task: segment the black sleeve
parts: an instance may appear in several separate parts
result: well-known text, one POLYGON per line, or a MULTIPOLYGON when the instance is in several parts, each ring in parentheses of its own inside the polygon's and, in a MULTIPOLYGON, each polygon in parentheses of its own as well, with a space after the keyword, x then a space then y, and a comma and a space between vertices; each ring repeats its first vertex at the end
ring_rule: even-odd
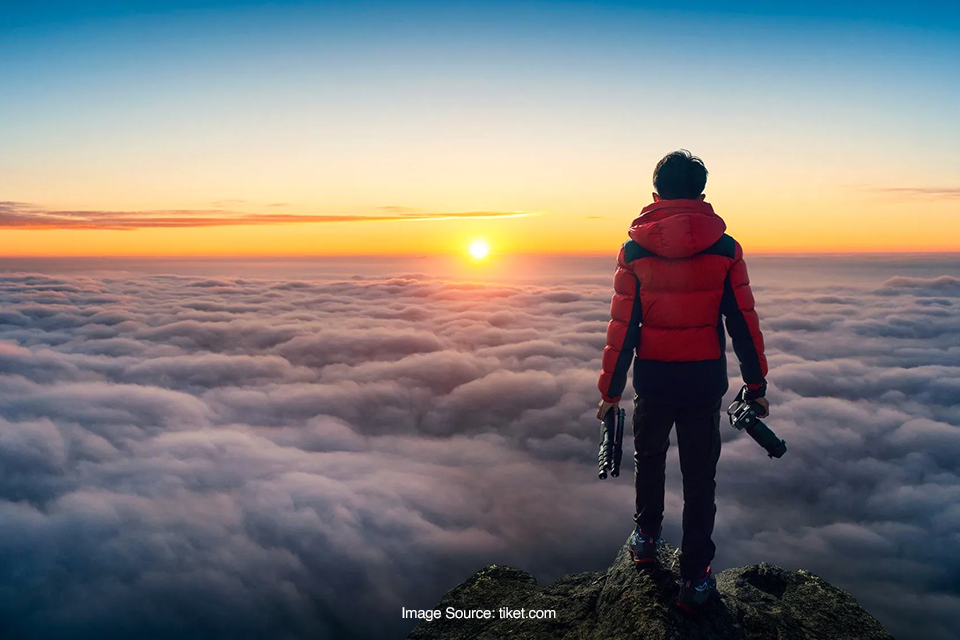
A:
POLYGON ((743 312, 738 304, 732 287, 731 278, 729 272, 724 282, 724 291, 721 303, 721 312, 725 318, 725 324, 732 341, 734 350, 739 362, 742 376, 745 382, 749 384, 762 384, 764 380, 760 359, 746 319, 743 312))
POLYGON ((627 374, 633 362, 635 351, 639 343, 641 326, 642 310, 640 295, 640 283, 637 279, 632 311, 625 337, 610 383, 608 395, 612 397, 621 396, 626 385, 627 374))

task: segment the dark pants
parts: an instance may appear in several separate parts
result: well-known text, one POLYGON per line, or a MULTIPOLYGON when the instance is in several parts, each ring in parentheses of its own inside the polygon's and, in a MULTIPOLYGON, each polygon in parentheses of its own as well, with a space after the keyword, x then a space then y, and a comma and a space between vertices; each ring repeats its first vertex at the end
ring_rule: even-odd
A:
POLYGON ((682 578, 698 579, 713 559, 716 549, 712 539, 716 511, 715 500, 715 475, 721 447, 719 430, 721 399, 703 404, 681 404, 661 402, 635 397, 634 417, 636 509, 635 521, 644 533, 657 536, 663 521, 665 481, 665 465, 671 429, 675 423, 683 484, 682 542, 680 568, 682 578))

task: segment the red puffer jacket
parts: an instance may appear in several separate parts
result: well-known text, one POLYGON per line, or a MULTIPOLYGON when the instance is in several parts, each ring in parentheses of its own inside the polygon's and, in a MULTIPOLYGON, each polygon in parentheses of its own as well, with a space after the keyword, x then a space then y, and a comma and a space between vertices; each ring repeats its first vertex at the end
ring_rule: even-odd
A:
POLYGON ((678 402, 705 402, 718 400, 728 390, 723 316, 730 334, 743 377, 749 388, 763 392, 767 371, 764 344, 740 244, 724 233, 726 225, 709 204, 700 200, 679 199, 658 201, 644 208, 628 230, 630 239, 620 248, 614 280, 614 291, 598 386, 604 401, 618 401, 625 387, 627 370, 634 364, 634 389, 640 397, 678 402))

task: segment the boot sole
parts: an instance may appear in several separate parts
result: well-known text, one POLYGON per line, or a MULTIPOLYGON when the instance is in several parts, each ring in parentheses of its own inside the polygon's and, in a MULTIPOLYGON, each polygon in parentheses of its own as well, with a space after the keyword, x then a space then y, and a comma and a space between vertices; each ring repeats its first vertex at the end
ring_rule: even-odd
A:
POLYGON ((719 596, 716 590, 714 590, 702 604, 693 604, 676 600, 675 604, 676 608, 685 613, 691 615, 698 615, 711 605, 719 596))
POLYGON ((643 565, 645 566, 654 565, 658 563, 657 557, 639 557, 631 548, 630 553, 634 563, 637 565, 643 565))

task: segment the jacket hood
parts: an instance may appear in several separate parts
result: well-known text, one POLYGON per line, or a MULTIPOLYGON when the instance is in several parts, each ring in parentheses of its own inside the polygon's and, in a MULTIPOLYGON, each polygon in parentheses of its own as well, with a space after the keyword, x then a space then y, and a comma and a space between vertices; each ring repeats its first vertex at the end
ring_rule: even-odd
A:
POLYGON ((694 199, 660 200, 646 206, 632 223, 628 233, 629 237, 644 248, 660 256, 668 258, 686 258, 713 245, 723 234, 726 228, 725 222, 714 211, 709 203, 694 199))

